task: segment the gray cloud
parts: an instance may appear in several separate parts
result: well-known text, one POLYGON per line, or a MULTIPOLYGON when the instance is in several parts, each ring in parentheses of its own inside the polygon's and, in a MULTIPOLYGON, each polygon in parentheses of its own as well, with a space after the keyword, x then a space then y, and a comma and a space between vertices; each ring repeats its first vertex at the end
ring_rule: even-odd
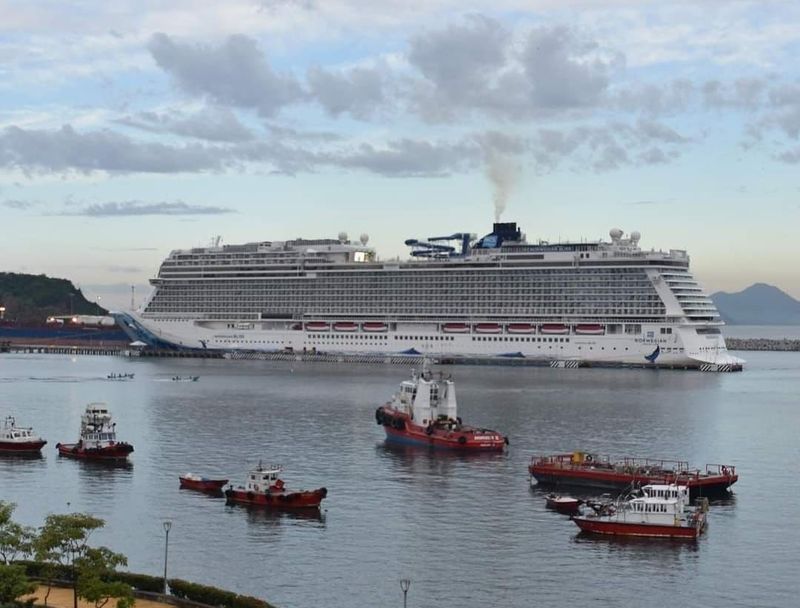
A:
POLYGON ((128 266, 115 265, 111 265, 105 268, 107 271, 117 273, 138 273, 143 271, 142 267, 128 266))
POLYGON ((324 69, 320 67, 314 67, 308 71, 307 76, 308 85, 311 93, 329 114, 336 116, 344 113, 348 113, 357 118, 366 118, 374 115, 385 102, 383 77, 379 68, 354 68, 344 71, 333 71, 324 69))
POLYGON ((189 215, 213 215, 235 213, 230 209, 216 206, 194 205, 180 201, 172 202, 147 203, 139 201, 126 201, 122 202, 110 202, 87 205, 81 209, 66 212, 62 215, 95 217, 99 218, 106 217, 140 216, 157 215, 182 216, 189 215))
POLYGON ((554 109, 561 109, 596 105, 608 86, 611 72, 624 63, 624 58, 619 53, 608 59, 595 55, 599 48, 595 42, 582 39, 574 32, 564 26, 552 28, 536 28, 530 34, 523 58, 524 68, 530 84, 532 102, 539 107, 554 109))
POLYGON ((229 108, 206 108, 189 116, 178 110, 161 113, 155 112, 143 112, 116 120, 119 124, 155 133, 171 133, 182 136, 214 142, 240 142, 252 140, 254 136, 253 132, 244 126, 229 108))
POLYGON ((36 202, 17 199, 8 199, 6 200, 0 201, 0 205, 10 209, 23 210, 29 209, 39 204, 36 202))
POLYGON ((354 150, 344 150, 324 156, 321 160, 326 164, 339 167, 364 169, 374 173, 389 177, 441 177, 476 166, 480 163, 482 153, 479 146, 469 141, 443 142, 404 139, 390 142, 383 147, 378 148, 370 144, 363 144, 354 150))
POLYGON ((188 93, 205 96, 219 104, 255 109, 264 116, 272 116, 284 106, 300 101, 304 95, 298 82, 293 76, 278 73, 274 70, 258 47, 256 41, 243 35, 230 36, 218 47, 177 43, 164 33, 157 33, 151 37, 148 48, 156 63, 173 78, 177 85, 188 93))
POLYGON ((188 171, 218 170, 222 168, 222 160, 214 149, 196 145, 170 146, 158 143, 136 142, 123 135, 107 130, 79 133, 68 124, 57 130, 33 130, 11 126, 0 132, 0 167, 20 169, 26 171, 58 171, 75 170, 83 172, 102 171, 118 172, 170 173, 188 171))

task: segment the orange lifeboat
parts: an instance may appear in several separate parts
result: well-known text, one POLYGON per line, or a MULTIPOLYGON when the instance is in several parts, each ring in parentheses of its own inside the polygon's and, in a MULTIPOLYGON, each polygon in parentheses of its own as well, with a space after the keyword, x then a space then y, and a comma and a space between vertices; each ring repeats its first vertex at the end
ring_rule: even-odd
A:
POLYGON ((341 332, 355 332, 358 328, 358 324, 351 322, 336 322, 333 326, 334 331, 341 332))
POLYGON ((511 323, 506 326, 507 332, 511 334, 530 334, 535 333, 535 325, 528 323, 511 323))
POLYGON ((502 332, 502 325, 495 323, 479 323, 473 326, 473 330, 477 333, 488 334, 498 334, 502 332))
POLYGON ((445 323, 442 327, 442 331, 445 333, 469 333, 470 329, 470 325, 463 323, 445 323))

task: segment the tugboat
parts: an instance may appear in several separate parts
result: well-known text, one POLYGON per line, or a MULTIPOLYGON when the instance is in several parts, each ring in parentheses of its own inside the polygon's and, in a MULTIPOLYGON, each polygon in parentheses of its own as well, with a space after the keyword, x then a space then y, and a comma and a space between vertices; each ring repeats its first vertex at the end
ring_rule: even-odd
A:
POLYGON ((116 438, 116 423, 111 422, 111 416, 106 405, 102 403, 91 403, 86 406, 86 410, 81 419, 80 438, 77 444, 56 444, 59 454, 63 456, 82 459, 113 461, 125 460, 134 449, 132 445, 125 442, 119 442, 116 438))
POLYGON ((25 454, 38 453, 47 442, 34 434, 32 428, 17 427, 13 416, 7 416, 4 422, 4 426, 0 435, 0 452, 6 453, 25 454))
POLYGON ((212 479, 190 473, 187 473, 179 477, 180 485, 181 488, 197 490, 204 492, 217 493, 221 491, 223 487, 228 483, 229 479, 212 479))
POLYGON ((496 431, 464 425, 457 414, 455 386, 453 380, 439 373, 435 379, 425 360, 421 374, 412 370, 412 379, 401 383, 399 392, 394 394, 391 401, 377 409, 375 415, 377 424, 384 426, 387 440, 436 448, 471 452, 502 451, 509 440, 496 431))
POLYGON ((707 464, 704 471, 689 468, 688 462, 643 458, 625 458, 615 461, 606 456, 577 451, 572 453, 533 457, 529 465, 532 486, 534 479, 541 485, 557 484, 615 489, 621 490, 651 484, 676 484, 688 487, 692 498, 699 496, 726 496, 730 488, 738 479, 734 465, 707 464))
POLYGON ((248 478, 245 486, 231 486, 224 491, 228 502, 287 510, 304 509, 318 509, 322 500, 327 496, 327 489, 323 487, 315 490, 288 491, 283 481, 279 476, 282 469, 279 465, 263 465, 260 461, 258 466, 249 472, 248 478))
POLYGON ((696 508, 688 507, 689 499, 689 487, 672 484, 650 484, 643 487, 641 496, 618 502, 616 505, 608 505, 598 511, 572 517, 573 520, 583 532, 607 535, 691 539, 696 539, 705 530, 708 501, 703 499, 701 506, 696 508))

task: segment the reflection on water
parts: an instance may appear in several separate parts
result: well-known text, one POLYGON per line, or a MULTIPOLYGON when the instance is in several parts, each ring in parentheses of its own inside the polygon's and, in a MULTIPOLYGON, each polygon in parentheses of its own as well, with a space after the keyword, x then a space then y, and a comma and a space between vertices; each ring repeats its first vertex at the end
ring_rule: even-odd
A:
MULTIPOLYGON (((142 360, 125 362, 135 379, 128 382, 97 381, 121 365, 104 357, 0 356, 0 412, 16 413, 51 442, 75 435, 87 401, 108 402, 121 438, 137 446, 128 466, 59 458, 51 447, 36 459, 0 458, 0 500, 14 500, 21 523, 38 526, 49 512, 87 511, 108 521, 97 541, 127 555, 131 570, 156 574, 163 571, 163 519, 171 518, 170 572, 175 576, 262 597, 284 608, 318 605, 335 608, 400 605, 400 573, 413 579, 408 605, 432 608, 489 605, 526 608, 534 603, 637 606, 647 602, 736 606, 790 605, 800 592, 794 566, 800 530, 784 522, 793 521, 797 494, 795 470, 775 465, 797 451, 796 430, 800 425, 795 386, 800 382, 800 358, 793 353, 750 353, 748 370, 738 375, 639 370, 575 370, 451 367, 459 392, 459 414, 467 423, 498 429, 511 437, 507 453, 463 454, 385 443, 383 429, 374 423, 374 411, 408 374, 404 367, 301 364, 208 360, 142 360), (635 455, 737 465, 736 497, 712 503, 707 533, 696 543, 583 537, 572 521, 546 508, 543 491, 530 487, 527 468, 531 455, 568 452, 578 449, 620 456, 635 455), (328 487, 323 512, 280 512, 226 503, 223 497, 179 489, 178 475, 191 471, 240 483, 258 461, 281 463, 289 489, 328 487), (197 383, 154 380, 189 375, 202 377, 197 383)), ((576 497, 598 497, 598 491, 575 490, 576 497)))

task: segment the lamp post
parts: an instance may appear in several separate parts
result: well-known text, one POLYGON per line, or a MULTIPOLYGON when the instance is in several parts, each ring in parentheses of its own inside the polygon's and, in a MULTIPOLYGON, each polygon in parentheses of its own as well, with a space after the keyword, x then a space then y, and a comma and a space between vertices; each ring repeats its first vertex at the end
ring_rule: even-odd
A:
POLYGON ((167 587, 167 575, 168 553, 168 544, 169 534, 172 524, 171 520, 165 520, 163 523, 163 528, 165 532, 165 546, 164 569, 164 575, 163 592, 166 596, 168 590, 167 587))
POLYGON ((404 598, 403 602, 404 608, 407 608, 407 594, 411 583, 411 579, 405 578, 400 580, 400 585, 403 592, 403 596, 404 598))

